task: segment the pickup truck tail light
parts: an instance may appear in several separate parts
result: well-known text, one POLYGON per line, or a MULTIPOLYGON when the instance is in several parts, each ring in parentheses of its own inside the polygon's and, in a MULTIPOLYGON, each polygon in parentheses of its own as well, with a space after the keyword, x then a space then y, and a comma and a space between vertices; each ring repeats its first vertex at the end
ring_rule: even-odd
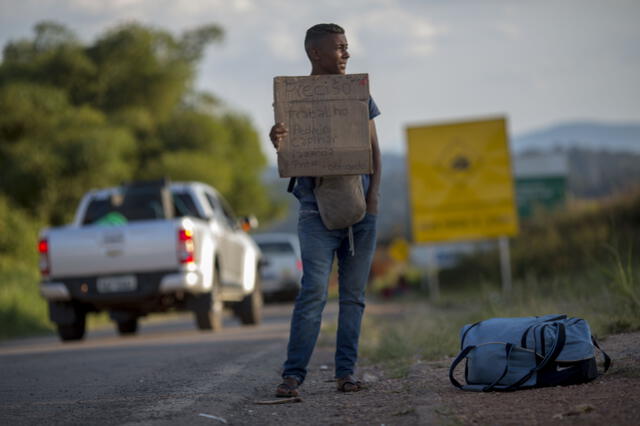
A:
POLYGON ((302 261, 299 259, 297 259, 296 262, 296 267, 298 271, 302 271, 303 270, 302 261))
POLYGON ((50 273, 49 248, 47 239, 44 238, 39 240, 38 246, 38 250, 40 254, 39 263, 40 272, 43 277, 47 277, 50 273))
POLYGON ((195 262, 194 256, 195 246, 193 238, 193 232, 189 229, 178 229, 177 254, 178 262, 182 264, 187 264, 195 262))

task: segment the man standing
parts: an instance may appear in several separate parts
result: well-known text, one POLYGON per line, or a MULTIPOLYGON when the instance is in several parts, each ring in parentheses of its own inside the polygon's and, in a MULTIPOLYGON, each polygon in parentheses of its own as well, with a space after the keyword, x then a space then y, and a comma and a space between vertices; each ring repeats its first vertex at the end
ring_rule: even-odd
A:
MULTIPOLYGON (((362 384, 353 376, 357 358, 360 327, 365 304, 364 295, 376 243, 376 220, 381 169, 380 151, 373 119, 380 113, 374 101, 369 98, 369 121, 371 144, 373 156, 373 174, 361 176, 366 197, 367 212, 364 218, 352 226, 354 247, 350 247, 349 229, 328 230, 322 222, 314 193, 314 177, 298 177, 293 192, 300 202, 298 229, 303 267, 303 274, 300 292, 296 300, 292 318, 286 361, 283 367, 283 382, 276 388, 276 396, 281 397, 297 396, 299 387, 305 379, 308 364, 320 331, 322 312, 327 299, 328 283, 334 256, 338 257, 339 291, 339 312, 335 359, 335 374, 338 391, 351 392, 360 390, 362 384)), ((305 49, 312 66, 311 75, 345 74, 349 57, 347 40, 343 29, 335 24, 318 24, 308 29, 305 39, 305 49)), ((270 138, 276 149, 287 134, 286 123, 277 123, 271 129, 270 138)))

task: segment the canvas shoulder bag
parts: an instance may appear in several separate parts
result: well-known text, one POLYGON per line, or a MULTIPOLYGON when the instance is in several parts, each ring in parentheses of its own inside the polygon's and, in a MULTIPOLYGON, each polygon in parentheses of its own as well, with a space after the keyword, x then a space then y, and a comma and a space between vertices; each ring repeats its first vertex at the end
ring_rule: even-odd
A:
POLYGON ((314 193, 323 224, 330 230, 342 229, 347 228, 362 220, 366 214, 366 202, 361 175, 346 175, 344 176, 332 176, 316 177, 315 182, 314 193))

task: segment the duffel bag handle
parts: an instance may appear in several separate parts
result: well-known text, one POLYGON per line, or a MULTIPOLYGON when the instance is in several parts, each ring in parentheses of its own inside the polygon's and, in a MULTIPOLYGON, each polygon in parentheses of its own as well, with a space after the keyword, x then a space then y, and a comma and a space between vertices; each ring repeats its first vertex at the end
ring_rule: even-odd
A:
POLYGON ((529 380, 533 374, 542 369, 551 362, 555 361, 564 347, 566 340, 566 333, 564 324, 559 322, 554 324, 557 326, 556 337, 553 348, 538 365, 532 369, 520 379, 512 384, 501 390, 509 391, 510 390, 514 390, 529 380))
POLYGON ((452 384, 457 387, 464 390, 488 392, 493 389, 507 374, 509 367, 509 362, 510 356, 513 346, 511 343, 505 343, 505 349, 506 353, 505 360, 505 366, 503 371, 499 377, 492 383, 488 385, 462 385, 454 378, 454 371, 459 363, 464 359, 466 359, 471 351, 477 347, 472 345, 464 348, 452 363, 449 372, 449 377, 452 384))
POLYGON ((604 358, 604 372, 606 372, 610 367, 612 362, 610 357, 605 351, 601 349, 597 341, 593 335, 592 334, 591 339, 593 344, 602 354, 604 358))
MULTIPOLYGON (((560 314, 546 319, 534 324, 530 325, 524 332, 521 338, 520 346, 523 348, 528 348, 527 341, 528 333, 533 329, 541 325, 544 327, 549 324, 544 323, 554 322, 568 318, 566 314, 560 314)), ((535 341, 533 345, 535 346, 535 341)))
POLYGON ((468 355, 476 346, 471 345, 464 348, 453 361, 450 367, 449 373, 449 377, 452 384, 456 387, 462 389, 463 387, 454 377, 454 371, 458 364, 468 356, 468 355))
POLYGON ((505 346, 506 353, 505 362, 505 367, 502 373, 494 382, 487 386, 482 389, 483 392, 487 392, 495 388, 498 384, 506 375, 508 371, 509 367, 509 363, 511 352, 514 345, 508 342, 505 346))

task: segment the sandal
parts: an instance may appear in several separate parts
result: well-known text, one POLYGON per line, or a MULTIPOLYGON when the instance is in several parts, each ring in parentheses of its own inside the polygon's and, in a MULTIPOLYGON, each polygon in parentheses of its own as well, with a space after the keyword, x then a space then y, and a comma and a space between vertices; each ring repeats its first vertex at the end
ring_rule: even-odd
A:
POLYGON ((336 379, 337 386, 337 390, 341 392, 356 392, 362 390, 362 382, 358 381, 352 375, 348 375, 341 378, 336 379))
POLYGON ((277 386, 275 393, 276 397, 298 397, 299 393, 298 389, 300 385, 300 383, 296 378, 291 376, 283 377, 283 382, 277 386))

